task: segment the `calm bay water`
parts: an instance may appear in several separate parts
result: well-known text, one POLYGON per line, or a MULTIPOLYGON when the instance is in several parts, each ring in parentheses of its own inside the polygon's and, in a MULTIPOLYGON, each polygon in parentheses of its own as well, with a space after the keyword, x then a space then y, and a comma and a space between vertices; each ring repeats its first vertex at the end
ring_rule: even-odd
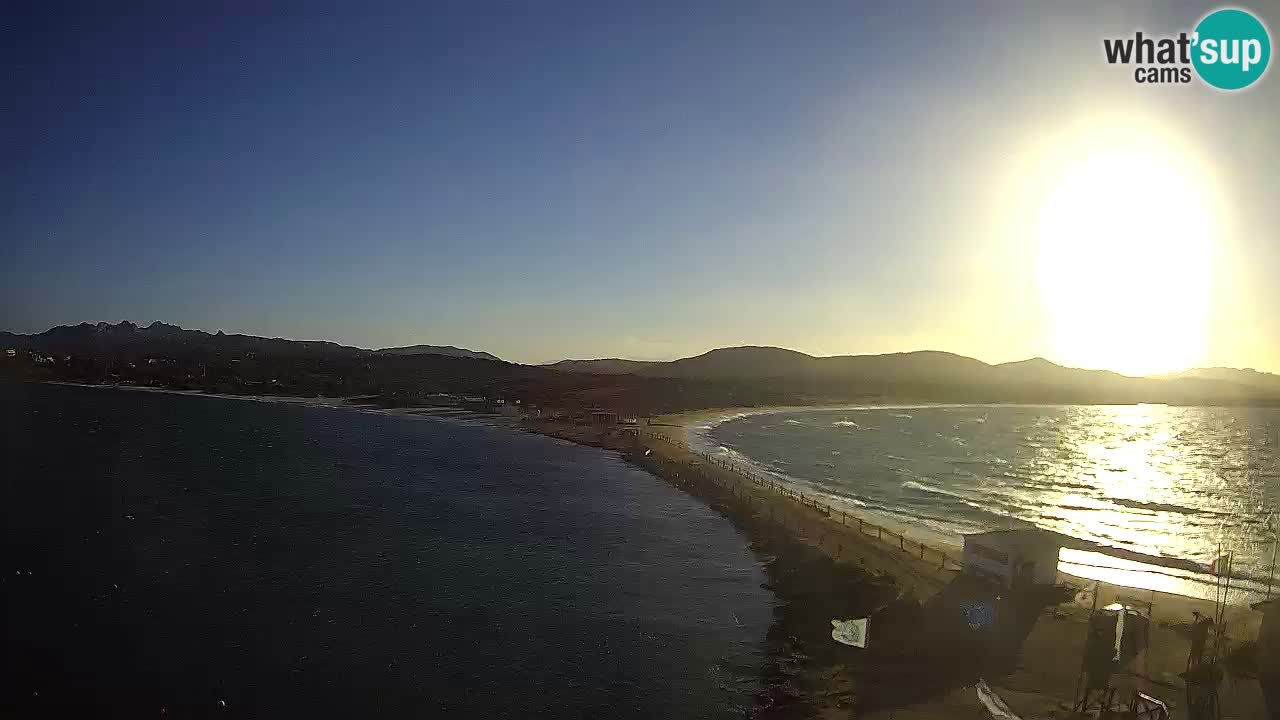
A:
MULTIPOLYGON (((963 406, 824 410, 748 415, 696 430, 695 439, 711 450, 745 459, 812 492, 825 495, 831 504, 886 516, 942 541, 957 542, 961 533, 1009 527, 1028 522, 1080 538, 1152 554, 1210 562, 1221 547, 1236 551, 1236 572, 1254 578, 1253 589, 1263 589, 1271 564, 1274 534, 1269 525, 1272 511, 1280 508, 1280 409, 1190 408, 1155 406, 963 406)), ((1197 574, 1163 569, 1157 576, 1141 578, 1145 587, 1199 595, 1212 590, 1197 574)), ((1112 562, 1090 554, 1076 562, 1112 562)), ((1063 567, 1073 572, 1090 573, 1091 569, 1063 567)), ((1103 579, 1135 580, 1104 574, 1103 579)))
POLYGON ((96 708, 115 716, 276 715, 420 717, 442 709, 460 717, 740 717, 757 688, 774 598, 760 587, 765 574, 734 527, 702 504, 609 454, 535 436, 433 420, 263 403, 51 386, 0 386, 5 468, 3 591, 5 606, 3 708, 25 714, 96 708))

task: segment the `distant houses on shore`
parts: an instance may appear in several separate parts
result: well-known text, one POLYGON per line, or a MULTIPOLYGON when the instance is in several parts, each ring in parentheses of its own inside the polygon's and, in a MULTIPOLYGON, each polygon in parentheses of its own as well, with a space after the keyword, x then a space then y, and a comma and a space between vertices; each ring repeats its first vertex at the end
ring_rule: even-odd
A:
POLYGON ((230 358, 222 358, 218 364, 150 353, 118 358, 98 358, 90 356, 54 355, 26 348, 4 348, 0 354, 0 376, 32 381, 51 380, 154 387, 240 394, 274 394, 305 397, 309 396, 344 397, 389 407, 414 408, 453 408, 526 420, 608 428, 638 429, 640 414, 615 407, 570 404, 574 398, 565 397, 565 405, 538 405, 526 399, 500 395, 432 391, 413 387, 376 388, 373 393, 360 393, 348 383, 315 381, 311 376, 294 368, 258 367, 258 352, 247 351, 230 358))
POLYGON ((540 406, 515 399, 477 395, 460 395, 445 393, 433 393, 421 396, 421 402, 427 406, 440 406, 457 407, 474 412, 548 422, 556 422, 608 427, 638 428, 640 424, 639 416, 607 408, 571 408, 540 406))
MULTIPOLYGON (((19 360, 27 360, 36 364, 41 365, 47 364, 52 365, 58 363, 59 359, 52 355, 45 355, 37 351, 8 348, 4 350, 4 356, 6 359, 19 360)), ((72 358, 68 355, 62 362, 70 362, 72 358)))

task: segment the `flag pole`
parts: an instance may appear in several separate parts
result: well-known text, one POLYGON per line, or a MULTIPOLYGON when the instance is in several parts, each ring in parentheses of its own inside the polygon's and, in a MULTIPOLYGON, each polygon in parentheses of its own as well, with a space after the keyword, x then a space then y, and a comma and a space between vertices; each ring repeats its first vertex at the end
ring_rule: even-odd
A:
POLYGON ((1218 550, 1214 562, 1215 586, 1215 600, 1214 617, 1215 625, 1220 621, 1220 610, 1222 594, 1222 569, 1221 565, 1222 555, 1222 543, 1220 539, 1218 546, 1218 550))
POLYGON ((1273 551, 1271 563, 1268 580, 1266 599, 1270 600, 1272 592, 1272 586, 1276 564, 1277 552, 1277 544, 1280 544, 1280 538, 1273 538, 1273 551))
POLYGON ((1231 575, 1234 557, 1234 550, 1229 550, 1227 557, 1227 565, 1222 603, 1219 612, 1219 619, 1216 629, 1217 635, 1214 650, 1214 662, 1216 663, 1221 655, 1222 645, 1225 635, 1226 628, 1225 627, 1226 607, 1229 594, 1231 579, 1231 575))

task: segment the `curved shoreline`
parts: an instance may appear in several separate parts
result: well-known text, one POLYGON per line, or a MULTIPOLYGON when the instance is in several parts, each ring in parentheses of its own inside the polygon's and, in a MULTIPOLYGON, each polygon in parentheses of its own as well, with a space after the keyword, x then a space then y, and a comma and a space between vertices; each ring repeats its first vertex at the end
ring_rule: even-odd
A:
MULTIPOLYGON (((804 406, 736 408, 667 415, 658 419, 663 427, 671 427, 690 448, 717 456, 759 472, 780 478, 796 489, 823 495, 826 504, 885 526, 917 542, 949 547, 959 555, 962 548, 961 535, 930 526, 906 513, 898 514, 881 507, 868 508, 862 501, 819 487, 790 475, 786 470, 764 464, 739 449, 730 449, 718 444, 711 436, 712 431, 724 423, 758 415, 849 411, 904 410, 1009 407, 1006 404, 916 403, 911 404, 804 406)), ((1122 546, 1081 540, 1076 545, 1064 547, 1064 556, 1060 561, 1060 571, 1068 578, 1083 583, 1097 580, 1146 592, 1153 590, 1170 595, 1200 601, 1212 598, 1214 578, 1203 564, 1185 558, 1153 555, 1122 546)), ((1262 600, 1267 578, 1241 571, 1231 575, 1240 585, 1232 588, 1232 603, 1242 605, 1262 600)), ((1062 407, 1056 405, 1018 407, 1062 407)))
POLYGON ((659 416, 650 421, 650 425, 669 425, 681 428, 681 432, 687 433, 695 429, 710 430, 728 421, 752 416, 793 412, 844 411, 875 410, 893 410, 968 407, 999 407, 998 403, 992 405, 953 403, 913 403, 909 404, 846 404, 811 406, 783 406, 745 407, 722 409, 712 409, 670 414, 659 416))
MULTIPOLYGON (((943 590, 957 575, 833 519, 810 505, 743 480, 739 474, 703 461, 684 444, 665 443, 643 433, 631 434, 603 427, 543 422, 514 423, 499 416, 475 415, 467 420, 507 427, 619 452, 625 458, 706 502, 740 528, 769 575, 771 588, 782 599, 766 641, 768 659, 753 717, 846 717, 852 709, 863 717, 887 718, 907 707, 912 717, 931 720, 961 716, 986 717, 971 687, 980 668, 962 652, 932 656, 927 666, 896 667, 889 674, 871 655, 831 642, 829 617, 877 616, 884 601, 908 607, 943 590)), ((996 671, 984 678, 1015 710, 1028 716, 1043 716, 1070 707, 1090 604, 1078 602, 1059 606, 1037 620, 1022 644, 1019 666, 1012 671, 996 671)), ((1175 673, 1180 671, 1187 647, 1181 633, 1192 608, 1207 612, 1207 604, 1178 596, 1152 594, 1159 626, 1153 630, 1146 675, 1131 681, 1164 697, 1181 697, 1175 673)), ((1228 619, 1236 639, 1256 636, 1257 617, 1245 608, 1232 608, 1228 619)), ((431 409, 412 411, 379 409, 340 401, 304 404, 408 417, 433 417, 431 409)), ((1223 698, 1234 707, 1259 708, 1260 692, 1246 683, 1237 698, 1223 698)), ((1099 584, 1096 598, 1099 606, 1133 594, 1126 588, 1099 584)), ((731 410, 695 413, 679 427, 685 432, 692 419, 734 415, 731 410)), ((232 398, 298 404, 302 399, 228 396, 232 398)))
MULTIPOLYGON (((598 442, 583 438, 583 433, 566 434, 548 430, 558 424, 523 421, 516 417, 477 412, 449 407, 418 407, 390 408, 366 402, 364 397, 313 397, 270 395, 239 395, 146 386, 57 382, 43 384, 189 396, 348 410, 400 417, 416 417, 448 422, 473 423, 539 433, 597 447, 601 446, 598 442)), ((902 403, 868 404, 863 403, 814 406, 776 406, 709 409, 657 416, 649 421, 648 427, 659 427, 679 438, 688 449, 715 454, 714 445, 707 443, 705 447, 693 441, 695 432, 707 433, 725 422, 752 416, 783 413, 985 407, 1008 407, 1009 403, 902 403)), ((929 530, 909 521, 849 504, 846 508, 847 499, 827 494, 827 501, 834 500, 849 514, 886 527, 916 543, 938 546, 959 556, 962 550, 962 542, 943 533, 929 530)), ((1060 566, 1093 567, 1127 573, 1148 573, 1165 574, 1187 582, 1207 584, 1202 578, 1127 567, 1134 564, 1159 568, 1164 566, 1098 553, 1102 557, 1120 562, 1110 566, 1060 560, 1060 566)), ((1066 580, 1081 584, 1098 581, 1137 591, 1149 592, 1148 588, 1114 583, 1104 579, 1060 571, 1066 580)), ((804 485, 788 475, 764 467, 745 454, 737 453, 759 471, 781 476, 798 488, 804 485)), ((1198 603, 1206 598, 1158 590, 1158 594, 1198 603)), ((1059 405, 1020 404, 1016 407, 1059 407, 1059 405)))
MULTIPOLYGON (((416 417, 448 422, 474 423, 523 431, 531 431, 599 448, 600 443, 583 437, 583 433, 566 434, 552 430, 558 424, 523 421, 516 417, 477 412, 449 407, 418 407, 390 408, 362 401, 368 398, 312 397, 272 395, 240 395, 144 386, 58 382, 49 382, 44 384, 178 395, 348 410, 400 417, 416 417)), ((714 445, 691 442, 696 431, 707 432, 728 421, 752 416, 796 412, 813 412, 985 407, 1008 407, 1008 403, 889 403, 885 404, 843 404, 816 406, 785 406, 743 407, 701 410, 657 416, 649 421, 648 427, 660 427, 674 435, 696 453, 700 450, 715 454, 714 445)), ((850 504, 845 508, 847 499, 827 494, 827 501, 834 500, 850 515, 886 527, 916 543, 937 546, 960 556, 963 543, 938 531, 931 531, 909 521, 850 504)), ((1120 562, 1110 566, 1060 560, 1060 566, 1093 567, 1131 573, 1155 572, 1126 566, 1136 564, 1156 568, 1165 567, 1115 555, 1097 554, 1120 562)), ((1082 584, 1098 581, 1137 591, 1149 592, 1148 588, 1114 583, 1104 579, 1059 571, 1067 580, 1082 584)), ((804 485, 788 475, 761 466, 748 456, 738 453, 743 459, 762 472, 781 476, 798 488, 804 485)), ((1198 603, 1206 598, 1158 590, 1158 594, 1198 603)), ((1166 573, 1182 581, 1205 584, 1203 578, 1166 573)), ((1017 407, 1059 407, 1055 405, 1031 404, 1017 407)))

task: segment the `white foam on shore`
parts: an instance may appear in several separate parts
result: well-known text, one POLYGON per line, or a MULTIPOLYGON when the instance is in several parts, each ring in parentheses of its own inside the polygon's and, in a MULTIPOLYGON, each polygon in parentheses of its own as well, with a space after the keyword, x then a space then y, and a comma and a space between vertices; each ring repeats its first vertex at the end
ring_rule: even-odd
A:
MULTIPOLYGON (((734 449, 713 441, 710 436, 712 430, 727 421, 758 415, 815 410, 877 410, 902 409, 898 406, 840 406, 829 408, 775 408, 728 413, 707 423, 702 423, 688 428, 687 445, 694 452, 708 454, 730 462, 755 474, 773 478, 791 490, 820 501, 835 511, 847 513, 850 518, 858 518, 943 552, 959 554, 962 548, 960 537, 935 523, 903 513, 895 513, 890 508, 871 507, 863 500, 835 493, 781 471, 776 465, 760 462, 734 449)), ((931 405, 913 405, 909 408, 939 407, 931 405)), ((959 405, 948 405, 942 407, 963 407, 959 405)))
MULTIPOLYGON (((996 404, 928 403, 916 403, 912 404, 851 404, 816 406, 780 406, 757 408, 736 409, 705 419, 699 419, 698 423, 689 429, 710 430, 728 421, 760 415, 792 413, 803 413, 829 411, 894 411, 945 408, 1002 407, 996 404)), ((1036 407, 1034 404, 1026 407, 1036 407)))
MULTIPOLYGON (((720 425, 733 420, 759 415, 798 412, 893 410, 988 407, 984 405, 950 404, 918 404, 896 406, 878 405, 766 408, 732 412, 688 428, 687 441, 690 449, 720 457, 757 473, 776 478, 790 489, 821 501, 836 511, 847 512, 850 517, 859 517, 913 540, 946 552, 962 553, 963 538, 954 527, 891 508, 873 507, 856 498, 834 494, 808 481, 800 480, 737 450, 723 446, 711 439, 710 433, 720 425)), ((1114 585, 1140 590, 1151 590, 1197 599, 1212 598, 1214 581, 1208 575, 1140 563, 1101 553, 1063 549, 1059 564, 1059 571, 1088 580, 1099 580, 1114 585)), ((1252 578, 1237 578, 1243 587, 1233 589, 1229 603, 1242 604, 1262 598, 1263 584, 1252 578)), ((963 500, 972 507, 985 509, 955 493, 915 480, 905 480, 902 487, 950 496, 963 500)), ((884 455, 888 459, 908 461, 893 455, 884 455)), ((903 413, 891 413, 902 418, 903 413)))
POLYGON ((149 386, 55 382, 49 384, 88 388, 148 393, 298 406, 440 422, 470 426, 511 427, 516 421, 505 416, 480 413, 459 408, 443 406, 437 407, 383 408, 373 404, 356 402, 365 396, 346 398, 318 396, 240 395, 221 393, 211 393, 195 390, 182 390, 149 386))
POLYGON ((943 495, 955 498, 963 501, 968 499, 961 495, 933 485, 912 480, 907 480, 902 483, 902 487, 919 491, 943 495))

